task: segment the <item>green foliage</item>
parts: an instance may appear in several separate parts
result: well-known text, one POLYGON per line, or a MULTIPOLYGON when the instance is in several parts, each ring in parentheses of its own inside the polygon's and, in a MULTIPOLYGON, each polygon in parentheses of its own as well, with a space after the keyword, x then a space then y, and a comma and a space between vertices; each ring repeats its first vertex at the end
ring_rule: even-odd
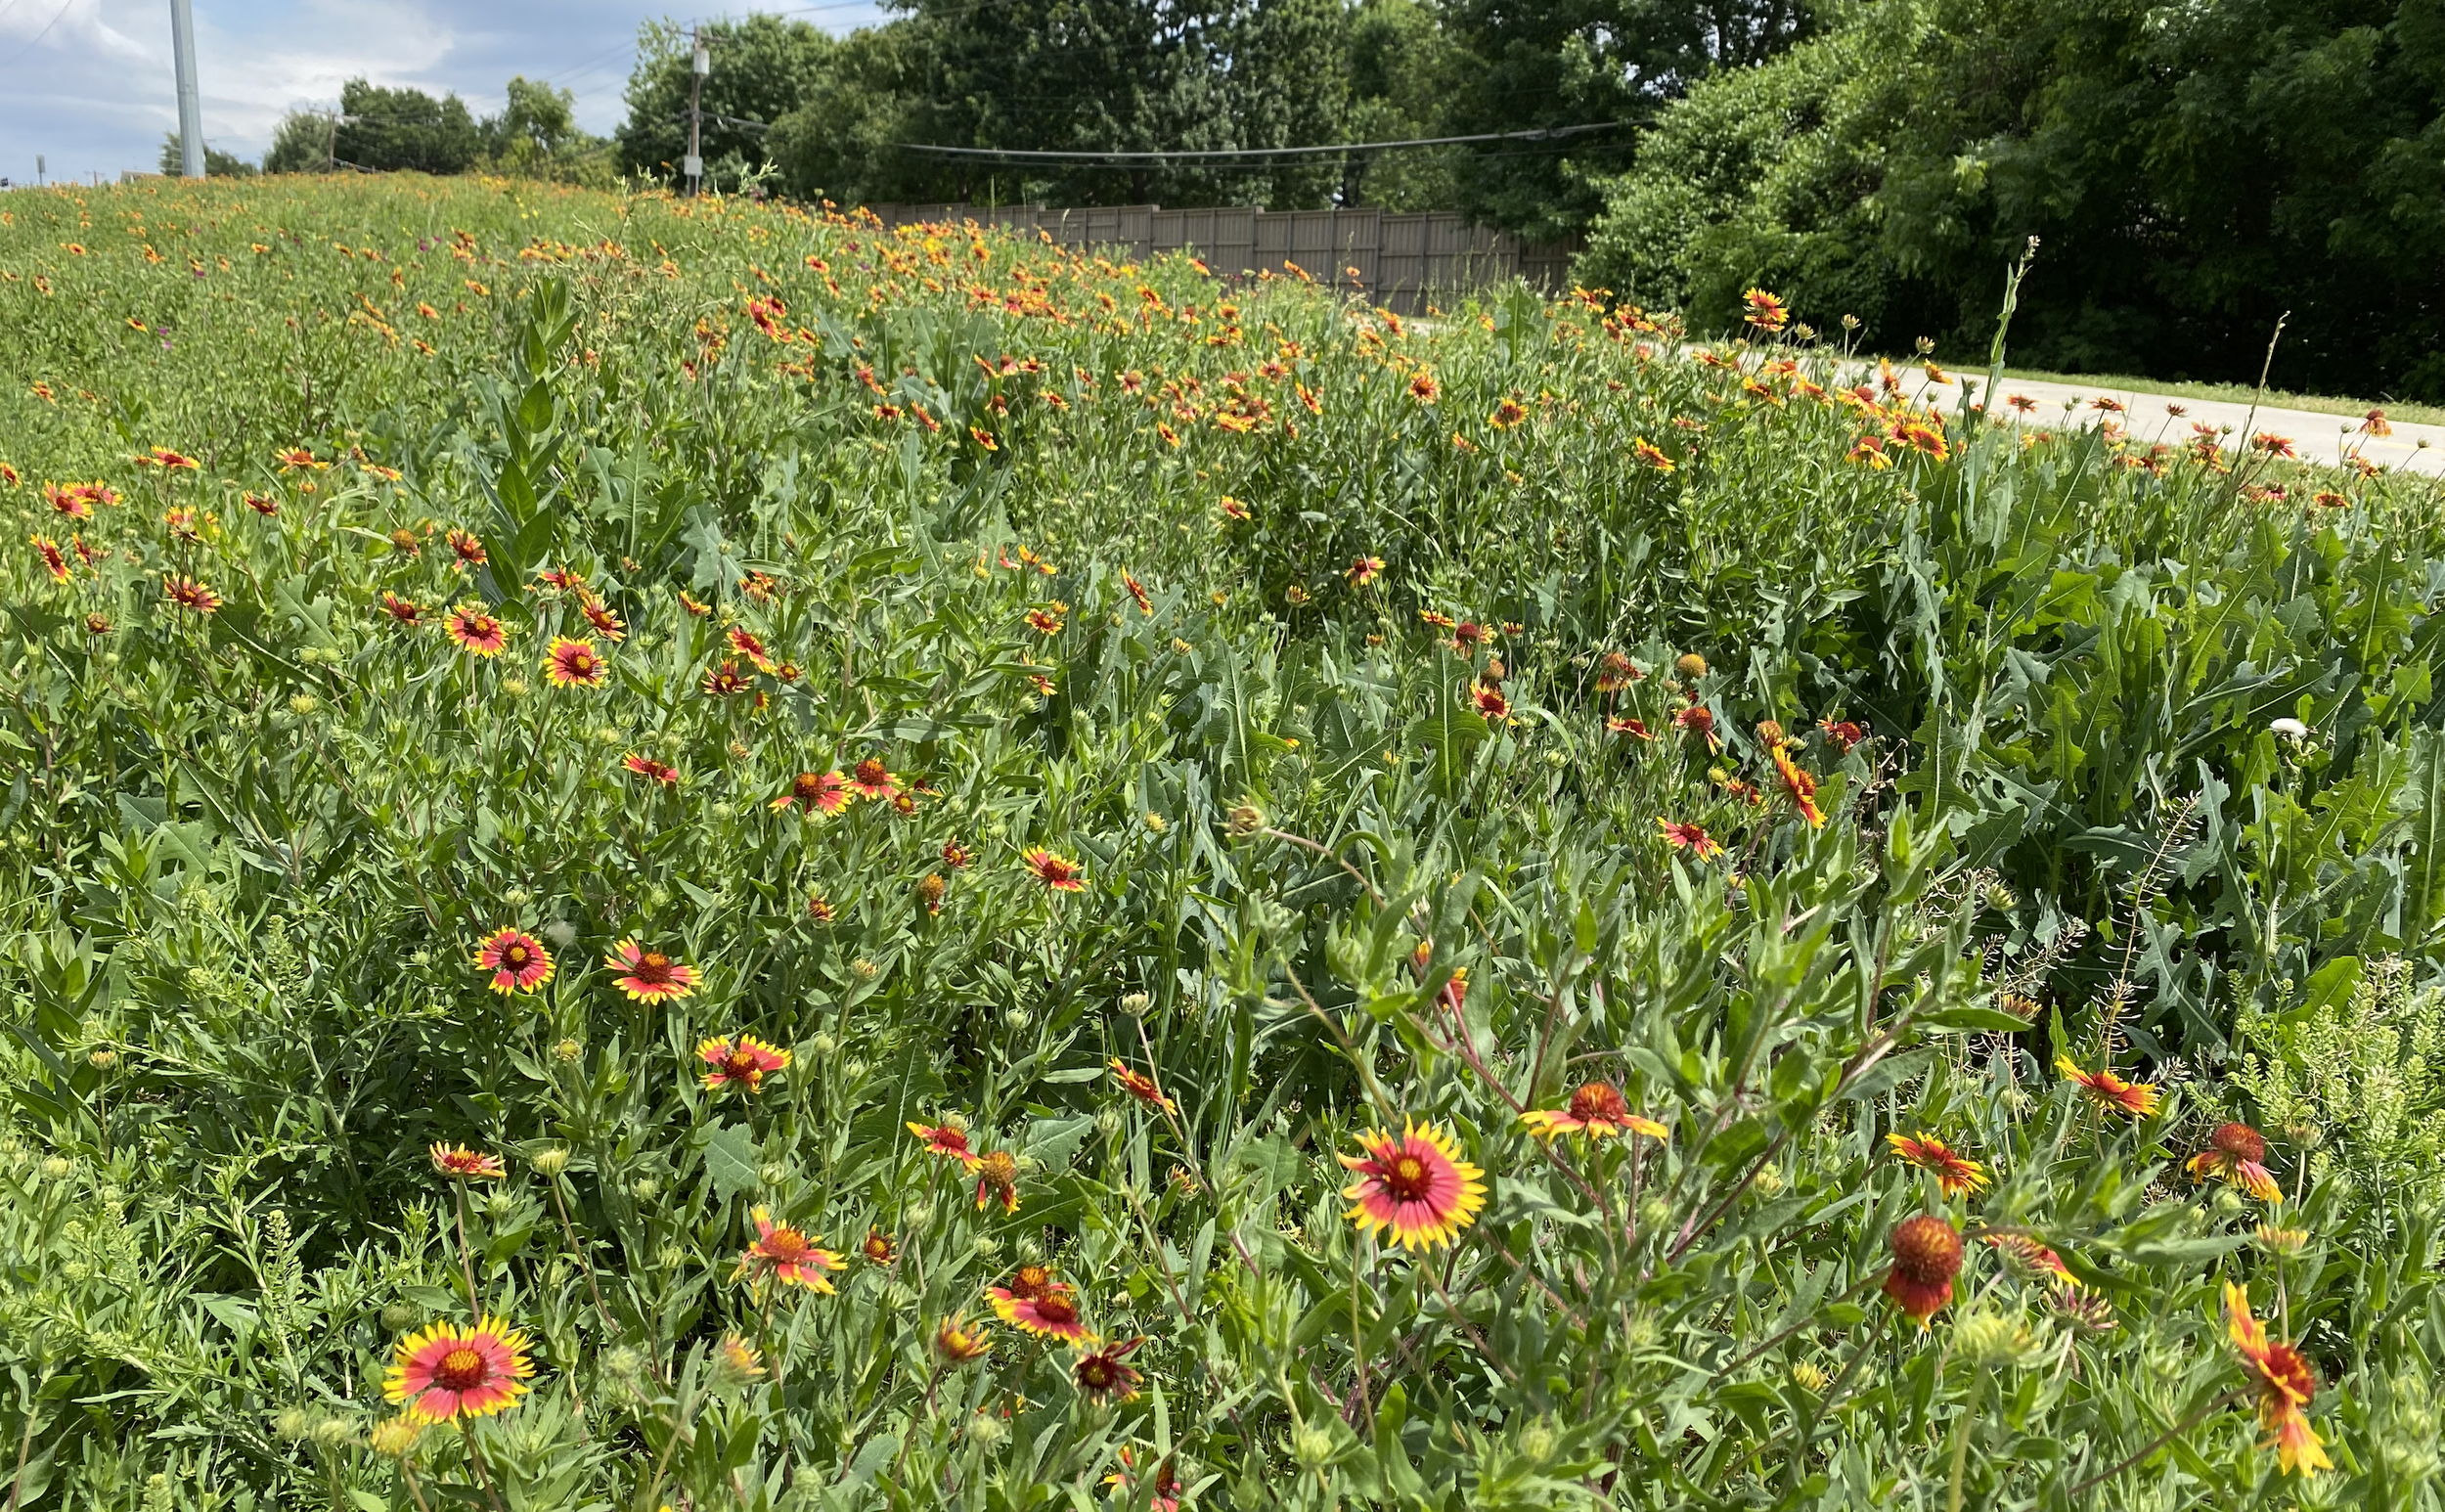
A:
POLYGON ((2277 383, 2316 390, 2445 396, 2435 321, 2445 250, 2435 146, 2445 129, 2445 34, 2430 4, 2279 5, 2234 0, 2176 9, 2068 0, 2027 5, 1967 0, 1886 0, 1856 8, 1837 33, 1746 74, 1718 73, 1666 111, 1613 196, 1591 250, 1590 276, 1683 300, 1708 329, 1728 329, 1741 281, 1773 281, 1812 323, 1855 314, 1886 350, 1928 334, 1951 352, 1983 354, 2004 268, 2033 235, 2044 248, 2015 323, 2016 351, 2039 368, 2255 381, 2277 317, 2291 316, 2272 373, 2277 383))
MULTIPOLYGON (((768 129, 800 105, 819 98, 826 62, 839 44, 809 22, 752 13, 742 20, 711 22, 702 28, 714 63, 702 85, 700 148, 709 190, 732 191, 775 156, 768 129)), ((641 28, 637 62, 624 94, 629 113, 614 135, 620 171, 642 182, 676 184, 688 146, 688 115, 692 84, 692 51, 689 32, 675 22, 651 22, 641 28)))
POLYGON ((1718 69, 1737 69, 1762 63, 1810 29, 1815 8, 1799 0, 1735 0, 1708 6, 1658 6, 1615 0, 1580 0, 1559 5, 1514 5, 1501 0, 1454 0, 1442 12, 1453 45, 1467 60, 1453 74, 1455 90, 1445 120, 1451 132, 1468 133, 1616 121, 1623 127, 1614 133, 1570 139, 1555 147, 1524 146, 1474 155, 1462 179, 1466 209, 1536 239, 1584 229, 1604 203, 1602 180, 1628 167, 1639 133, 1665 105, 1718 69))
POLYGON ((2431 1065, 2445 877, 2445 778, 2432 686, 2441 518, 2431 482, 2159 454, 2126 438, 1934 417, 1921 395, 1831 396, 1834 355, 1803 340, 1685 353, 1679 330, 1510 289, 1421 330, 1289 281, 1240 285, 994 236, 742 202, 397 177, 20 196, 0 236, 1 460, 0 660, 0 1436, 21 1506, 1145 1508, 1171 1473, 1197 1507, 1708 1507, 2436 1505, 2440 1306, 2436 1194, 2393 1176, 2427 1137, 2431 1065), (467 1428, 404 1433, 380 1384, 407 1335, 490 1312, 532 1337, 532 1393, 467 1428), (1489 1188, 1451 1246, 1405 1253, 1348 1220, 1361 1136, 1431 1123, 1489 1188), (1071 1350, 996 1321, 982 1361, 938 1356, 940 1328, 1041 1261, 1142 1379, 1134 1397, 1095 1400, 1071 1350), (2279 1476, 2220 1306, 2229 1282, 2319 1376, 2306 1415, 2335 1465, 2309 1483, 2279 1476), (1970 1241, 1949 1301, 1922 1330, 1886 1294, 1897 1223, 1930 1215, 1970 1241), (2221 1120, 2257 1106, 2280 1202, 2183 1174, 2221 1120), (1666 1134, 1538 1140, 1522 1120, 1598 1082, 1666 1134), (842 1252, 823 1293, 738 1274, 769 1221, 842 1252), (556 967, 533 992, 495 993, 472 952, 501 927, 529 931, 556 967), (975 1149, 1010 1157, 1016 1211, 907 1130, 957 1118, 975 1149), (2145 1115, 2104 1111, 2055 1070, 2061 1058, 2156 1086, 2145 1115), (629 943, 693 967, 689 993, 658 1001, 617 984, 629 943), (746 1033, 794 1053, 749 1092, 700 1046, 746 1033), (1934 1134, 1984 1169, 1967 1189, 1893 1155, 1889 1134, 1934 1134), (436 622, 453 605, 500 619, 507 648, 473 655, 436 622), (444 1179, 434 1142, 499 1153, 501 1179, 444 1179), (810 812, 796 783, 834 772, 874 793, 810 812), (551 679, 558 639, 589 641, 601 681, 551 679), (1674 848, 1657 820, 1701 825, 1728 854, 1674 848), (1039 850, 1076 863, 1076 891, 1045 886, 1039 850))
POLYGON ((2327 1138, 2311 1165, 2362 1185, 2373 1197, 2428 1206, 2445 1195, 2445 994, 2432 985, 2416 984, 2409 964, 2395 957, 2371 962, 2341 956, 2304 983, 2297 1001, 2277 1016, 2245 1019, 2241 1035, 2252 1046, 2233 1078, 2268 1123, 2327 1138))
POLYGON ((333 148, 339 161, 375 171, 408 170, 441 174, 463 172, 473 163, 483 144, 478 126, 462 100, 452 93, 439 100, 414 88, 380 88, 361 78, 346 81, 340 92, 340 116, 333 148))
MULTIPOLYGON (((255 166, 230 154, 212 148, 207 144, 205 151, 206 177, 249 177, 257 171, 255 166)), ((183 156, 181 140, 177 132, 166 133, 160 157, 160 171, 166 174, 183 173, 183 156)))

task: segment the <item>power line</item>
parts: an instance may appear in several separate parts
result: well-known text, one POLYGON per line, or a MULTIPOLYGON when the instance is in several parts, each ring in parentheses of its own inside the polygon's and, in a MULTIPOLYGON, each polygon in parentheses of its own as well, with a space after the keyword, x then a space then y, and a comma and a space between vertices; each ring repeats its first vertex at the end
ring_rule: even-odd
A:
POLYGON ((1382 151, 1514 140, 1551 140, 1623 126, 1625 122, 1610 121, 1559 127, 1392 141, 1249 149, 1145 151, 1084 151, 970 148, 929 144, 896 143, 903 150, 939 156, 1099 162, 1162 162, 1221 158, 1270 157, 1382 151))
POLYGON ((13 66, 26 56, 40 43, 65 16, 67 9, 71 8, 74 0, 64 0, 52 19, 27 44, 9 60, 9 66, 13 66))

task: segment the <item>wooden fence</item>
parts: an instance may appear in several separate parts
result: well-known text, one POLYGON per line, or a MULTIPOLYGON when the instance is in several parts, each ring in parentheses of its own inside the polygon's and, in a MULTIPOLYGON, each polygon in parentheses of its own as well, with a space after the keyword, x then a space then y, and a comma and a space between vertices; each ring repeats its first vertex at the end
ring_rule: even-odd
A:
POLYGON ((1472 222, 1456 212, 1395 213, 1373 208, 1272 212, 1247 207, 1169 209, 1146 205, 1061 208, 1025 204, 983 207, 965 203, 879 204, 870 207, 885 225, 975 222, 1045 232, 1062 246, 1102 246, 1139 260, 1170 251, 1189 251, 1219 274, 1283 273, 1291 263, 1318 282, 1363 293, 1371 302, 1404 315, 1422 314, 1430 302, 1516 277, 1550 293, 1569 288, 1569 267, 1582 243, 1532 244, 1472 222))

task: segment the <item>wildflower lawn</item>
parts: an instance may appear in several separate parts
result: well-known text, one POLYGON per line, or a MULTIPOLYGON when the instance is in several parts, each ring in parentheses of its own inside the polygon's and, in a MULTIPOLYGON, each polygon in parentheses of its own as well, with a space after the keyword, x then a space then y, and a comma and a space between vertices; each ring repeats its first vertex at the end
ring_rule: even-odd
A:
POLYGON ((2281 443, 2177 451, 1965 410, 1963 375, 1849 368, 1760 291, 1743 340, 1691 345, 1668 318, 1511 289, 1411 325, 1292 280, 1222 281, 1181 256, 1134 267, 960 226, 885 231, 843 212, 396 177, 22 193, 0 199, 0 1463, 14 1508, 2173 1507, 2438 1506, 2445 771, 2434 687, 2445 565, 2432 482, 2294 467, 2281 443))

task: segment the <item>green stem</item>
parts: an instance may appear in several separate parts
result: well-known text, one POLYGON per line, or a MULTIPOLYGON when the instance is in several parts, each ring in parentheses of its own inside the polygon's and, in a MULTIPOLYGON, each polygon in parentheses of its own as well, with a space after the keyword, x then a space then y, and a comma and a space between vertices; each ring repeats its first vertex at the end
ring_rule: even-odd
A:
POLYGON ((1980 1406, 1987 1381, 1988 1370, 1982 1365, 1976 1369, 1967 1400, 1956 1423, 1951 1449, 1946 1512, 1961 1512, 1964 1504, 1966 1460, 1971 1432, 1980 1406))

